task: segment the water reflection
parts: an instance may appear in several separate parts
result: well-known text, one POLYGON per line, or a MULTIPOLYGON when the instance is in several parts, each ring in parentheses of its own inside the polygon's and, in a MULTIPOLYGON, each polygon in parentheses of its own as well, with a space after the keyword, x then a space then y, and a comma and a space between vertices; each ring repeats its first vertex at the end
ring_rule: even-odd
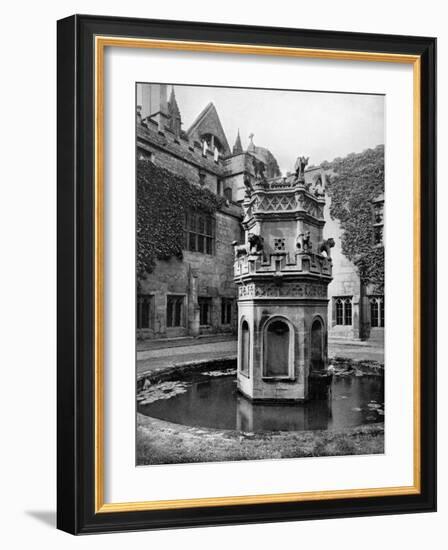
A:
POLYGON ((347 377, 334 378, 331 388, 329 399, 311 401, 306 403, 288 404, 255 404, 239 394, 236 389, 236 381, 234 377, 208 378, 193 382, 185 393, 144 405, 139 405, 138 410, 143 414, 172 422, 191 426, 224 429, 236 429, 248 432, 279 430, 296 431, 305 430, 336 429, 383 421, 384 410, 384 388, 383 379, 379 377, 347 377))

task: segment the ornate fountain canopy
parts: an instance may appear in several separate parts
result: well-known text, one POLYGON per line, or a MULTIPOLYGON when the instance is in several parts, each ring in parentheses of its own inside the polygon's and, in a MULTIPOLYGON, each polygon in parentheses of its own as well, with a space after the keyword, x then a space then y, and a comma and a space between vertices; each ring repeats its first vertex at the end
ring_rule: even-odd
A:
POLYGON ((306 184, 299 167, 298 172, 282 177, 267 179, 260 178, 250 183, 250 188, 246 182, 246 195, 243 205, 245 214, 244 224, 252 225, 249 223, 267 216, 281 217, 288 216, 297 219, 305 216, 313 218, 316 224, 323 224, 325 200, 325 192, 321 182, 306 184))
MULTIPOLYGON (((324 285, 328 284, 332 275, 331 249, 334 245, 334 239, 323 239, 325 192, 321 179, 306 183, 304 171, 309 157, 299 156, 296 162, 294 172, 283 177, 265 178, 263 169, 256 171, 256 179, 245 179, 246 195, 242 205, 245 215, 242 223, 246 233, 246 242, 235 247, 234 275, 237 284, 247 284, 250 280, 272 278, 274 291, 279 293, 278 286, 287 282, 304 278, 322 281, 324 285)), ((310 296, 308 289, 300 286, 297 296, 310 296)), ((244 296, 245 289, 240 289, 244 296)))

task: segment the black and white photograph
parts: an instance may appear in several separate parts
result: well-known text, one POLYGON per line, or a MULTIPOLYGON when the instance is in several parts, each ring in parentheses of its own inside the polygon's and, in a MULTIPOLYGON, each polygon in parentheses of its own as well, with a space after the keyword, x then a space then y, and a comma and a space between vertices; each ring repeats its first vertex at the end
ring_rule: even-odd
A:
POLYGON ((385 95, 345 92, 221 87, 138 81, 136 85, 136 268, 136 465, 191 463, 378 454, 385 453, 384 358, 385 302, 385 157, 385 95))
POLYGON ((2 145, 1 281, 2 343, 2 495, 0 547, 7 549, 120 550, 125 546, 173 550, 272 550, 280 545, 333 550, 440 549, 448 521, 448 477, 443 464, 448 461, 448 410, 443 400, 448 368, 437 368, 448 328, 448 294, 443 285, 448 269, 443 235, 448 234, 448 185, 437 185, 438 169, 447 150, 448 34, 442 1, 365 4, 352 0, 314 2, 211 0, 156 2, 106 0, 43 2, 20 0, 3 5, 1 113, 2 145))

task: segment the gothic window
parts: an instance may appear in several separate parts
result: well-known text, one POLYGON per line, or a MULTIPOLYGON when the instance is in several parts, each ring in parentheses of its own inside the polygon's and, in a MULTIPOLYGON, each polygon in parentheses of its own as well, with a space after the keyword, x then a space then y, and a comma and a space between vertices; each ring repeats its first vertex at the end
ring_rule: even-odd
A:
POLYGON ((232 202, 232 189, 230 187, 226 187, 224 191, 224 197, 225 197, 227 201, 232 202))
POLYGON ((167 317, 166 321, 167 327, 180 327, 184 326, 184 317, 185 319, 184 310, 184 296, 180 295, 167 295, 167 317))
POLYGON ((311 369, 314 371, 318 371, 324 369, 324 354, 323 356, 324 345, 323 326, 320 319, 315 319, 312 325, 311 334, 311 369))
POLYGON ((244 320, 241 325, 241 340, 240 338, 241 345, 240 368, 241 372, 247 375, 248 377, 249 373, 250 335, 248 323, 244 320))
POLYGON ((232 320, 232 314, 233 300, 228 298, 222 298, 221 305, 221 324, 224 325, 231 324, 232 320))
POLYGON ((370 313, 371 327, 384 327, 384 296, 371 296, 369 302, 370 300, 370 313))
POLYGON ((197 211, 187 213, 185 225, 185 248, 190 251, 213 255, 215 252, 215 220, 211 215, 197 211))
POLYGON ((335 325, 352 325, 352 297, 340 297, 334 299, 335 313, 335 325))
POLYGON ((223 151, 223 147, 221 143, 218 138, 214 135, 209 133, 205 134, 204 133, 201 137, 202 142, 207 144, 206 146, 206 150, 210 149, 211 151, 215 151, 216 148, 220 154, 221 151, 223 151))
POLYGON ((199 184, 202 186, 204 186, 206 182, 206 176, 205 172, 201 170, 199 173, 199 184))
POLYGON ((140 294, 137 298, 137 329, 146 329, 153 328, 153 296, 140 294))
POLYGON ((205 325, 211 325, 211 315, 212 303, 211 298, 205 297, 198 297, 198 301, 200 312, 200 325, 204 326, 205 325))
POLYGON ((154 153, 152 152, 147 152, 149 151, 141 152, 141 150, 138 154, 138 160, 148 161, 154 163, 154 153))

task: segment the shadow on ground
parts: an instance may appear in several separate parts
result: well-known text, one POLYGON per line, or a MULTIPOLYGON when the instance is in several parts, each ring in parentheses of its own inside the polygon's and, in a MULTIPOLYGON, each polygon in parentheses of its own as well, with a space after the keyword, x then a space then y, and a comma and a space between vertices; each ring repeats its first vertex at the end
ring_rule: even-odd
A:
POLYGON ((34 518, 40 522, 52 528, 56 528, 56 511, 52 510, 28 510, 24 512, 30 516, 34 518))

